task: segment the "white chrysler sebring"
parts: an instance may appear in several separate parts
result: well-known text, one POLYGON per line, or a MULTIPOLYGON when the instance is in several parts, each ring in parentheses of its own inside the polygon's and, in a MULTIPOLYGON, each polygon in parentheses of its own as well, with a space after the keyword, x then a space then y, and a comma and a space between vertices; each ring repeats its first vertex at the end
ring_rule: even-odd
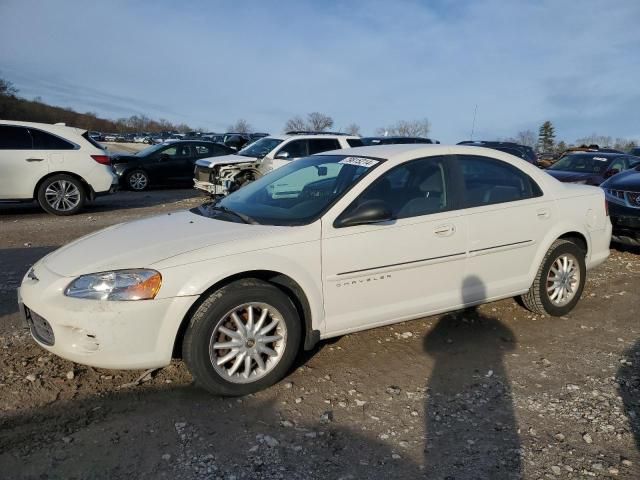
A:
POLYGON ((51 352, 73 361, 102 368, 146 368, 166 366, 173 356, 182 355, 197 383, 212 392, 225 395, 242 395, 265 388, 285 376, 300 349, 313 347, 317 340, 518 295, 526 307, 537 313, 564 315, 576 305, 582 293, 587 271, 607 259, 611 232, 603 191, 591 186, 563 184, 523 160, 498 151, 475 147, 434 145, 389 145, 328 152, 294 161, 218 201, 194 209, 116 225, 73 242, 43 258, 27 273, 19 290, 20 307, 36 341, 51 352))

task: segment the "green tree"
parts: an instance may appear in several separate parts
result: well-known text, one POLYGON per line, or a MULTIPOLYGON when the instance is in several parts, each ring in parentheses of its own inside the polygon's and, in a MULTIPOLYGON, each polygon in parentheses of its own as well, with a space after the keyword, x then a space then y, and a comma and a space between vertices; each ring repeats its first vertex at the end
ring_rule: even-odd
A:
POLYGON ((555 142, 555 129, 550 121, 546 120, 539 128, 538 141, 538 150, 541 152, 549 152, 553 151, 554 146, 555 142))

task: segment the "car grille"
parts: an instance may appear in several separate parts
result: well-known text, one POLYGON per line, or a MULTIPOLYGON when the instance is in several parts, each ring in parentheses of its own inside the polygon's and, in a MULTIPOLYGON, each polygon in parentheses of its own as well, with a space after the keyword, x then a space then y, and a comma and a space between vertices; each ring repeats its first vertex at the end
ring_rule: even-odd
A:
POLYGON ((25 306, 25 312, 27 320, 32 336, 41 343, 48 346, 53 346, 55 342, 55 335, 48 321, 25 306))
POLYGON ((617 199, 622 200, 628 206, 634 208, 640 208, 640 192, 622 191, 623 190, 606 189, 606 193, 610 196, 617 199))

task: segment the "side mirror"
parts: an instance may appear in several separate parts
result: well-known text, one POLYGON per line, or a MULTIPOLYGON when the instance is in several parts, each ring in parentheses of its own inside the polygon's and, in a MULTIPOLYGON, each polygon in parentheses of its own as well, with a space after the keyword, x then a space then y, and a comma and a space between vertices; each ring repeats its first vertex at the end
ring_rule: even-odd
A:
POLYGON ((384 201, 378 200, 370 200, 361 204, 352 211, 347 211, 337 218, 334 223, 334 227, 337 228, 378 223, 393 220, 393 216, 390 207, 384 201))
POLYGON ((613 169, 607 170, 604 175, 605 178, 609 178, 621 172, 619 171, 621 170, 613 168, 615 169, 613 169))
POLYGON ((286 159, 290 158, 290 156, 289 152, 285 151, 281 151, 274 157, 277 159, 286 159))

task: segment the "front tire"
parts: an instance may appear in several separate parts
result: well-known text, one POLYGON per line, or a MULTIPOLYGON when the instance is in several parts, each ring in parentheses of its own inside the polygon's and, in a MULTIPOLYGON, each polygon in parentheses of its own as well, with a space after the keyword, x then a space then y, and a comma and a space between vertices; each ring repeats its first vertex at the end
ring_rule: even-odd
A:
POLYGON ((51 214, 62 216, 72 215, 78 213, 83 207, 86 201, 86 193, 85 188, 81 181, 71 176, 64 174, 58 174, 44 180, 38 189, 37 196, 38 202, 42 209, 51 214))
POLYGON ((244 279, 232 283, 210 294, 197 309, 191 318, 182 346, 184 359, 197 385, 215 394, 229 396, 247 395, 271 386, 286 375, 297 355, 301 342, 301 328, 299 315, 291 299, 274 285, 257 279, 244 279))
POLYGON ((568 313, 575 307, 581 296, 584 288, 586 277, 585 251, 571 241, 558 239, 551 246, 547 252, 538 270, 535 280, 527 293, 520 297, 526 308, 535 313, 556 316, 562 316, 568 313))

